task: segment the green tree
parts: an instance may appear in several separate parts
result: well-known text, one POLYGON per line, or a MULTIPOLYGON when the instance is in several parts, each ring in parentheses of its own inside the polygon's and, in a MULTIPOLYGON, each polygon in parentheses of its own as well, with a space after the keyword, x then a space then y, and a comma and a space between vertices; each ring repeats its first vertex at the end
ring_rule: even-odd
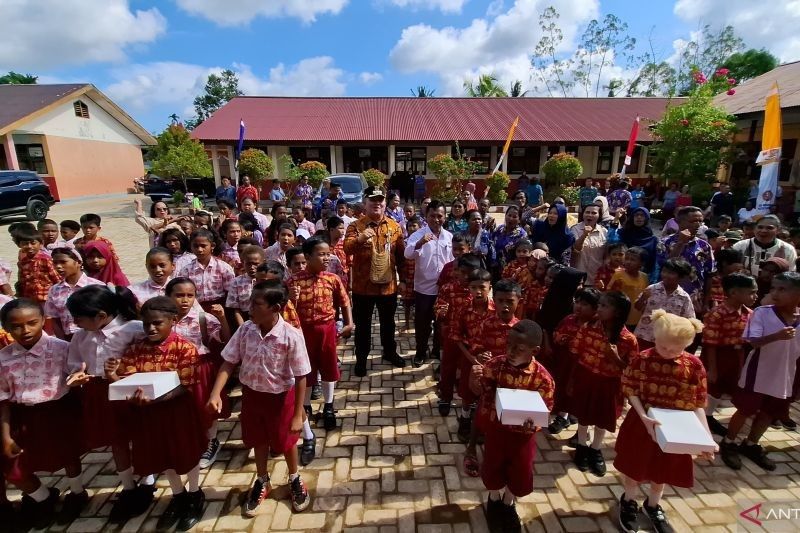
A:
POLYGON ((193 103, 195 108, 196 118, 187 122, 187 127, 192 130, 208 118, 218 109, 235 97, 245 94, 238 87, 239 81, 237 75, 231 70, 227 69, 218 74, 209 74, 203 93, 195 98, 193 103))
POLYGON ((422 85, 416 88, 416 90, 412 89, 411 92, 413 96, 422 98, 425 97, 433 97, 435 93, 435 89, 431 89, 426 86, 422 85))
POLYGON ((574 156, 570 154, 561 152, 554 155, 547 161, 542 166, 541 170, 544 175, 547 188, 551 188, 572 182, 578 178, 583 172, 583 168, 579 160, 574 156))
POLYGON ((185 127, 180 124, 171 124, 157 138, 157 144, 150 151, 148 155, 152 163, 152 171, 159 176, 182 179, 186 187, 186 178, 191 177, 211 178, 213 174, 212 167, 204 148, 199 141, 192 139, 185 127))
POLYGON ((560 16, 554 7, 550 6, 543 11, 539 18, 539 24, 542 35, 534 50, 531 62, 534 69, 534 74, 543 85, 549 95, 554 97, 554 92, 559 92, 566 98, 575 84, 570 75, 574 62, 572 58, 564 59, 558 57, 558 50, 563 40, 563 32, 556 22, 560 16))
POLYGON ((477 81, 474 85, 472 81, 465 81, 463 85, 464 86, 465 94, 470 97, 507 97, 508 93, 499 85, 497 77, 492 74, 484 74, 479 76, 477 81))
POLYGON ((608 67, 623 60, 629 62, 633 59, 631 55, 637 41, 628 35, 628 25, 615 15, 609 13, 602 21, 594 20, 590 21, 582 36, 580 48, 584 51, 577 56, 577 62, 573 74, 576 84, 582 88, 586 96, 598 96, 602 87, 601 81, 604 68, 608 67))
POLYGON ((238 168, 240 175, 245 175, 249 176, 254 186, 261 186, 267 179, 273 175, 274 169, 273 159, 260 149, 251 148, 243 151, 240 156, 238 168))
POLYGON ((744 52, 737 52, 727 58, 720 66, 729 70, 730 77, 740 82, 753 78, 770 71, 777 67, 779 63, 778 59, 766 50, 762 48, 761 50, 751 49, 744 52))
POLYGON ((702 29, 698 38, 685 44, 680 55, 680 62, 677 69, 677 93, 683 95, 689 95, 698 84, 693 73, 697 71, 703 74, 709 80, 727 58, 744 48, 744 41, 735 32, 733 26, 725 26, 716 33, 709 25, 705 25, 702 29))
POLYGON ((526 96, 529 91, 525 89, 523 92, 522 82, 519 80, 515 80, 511 85, 509 90, 508 95, 512 97, 522 97, 526 96))
POLYGON ((8 73, 0 77, 0 85, 5 84, 37 84, 38 77, 30 74, 23 74, 12 71, 9 71, 8 73))

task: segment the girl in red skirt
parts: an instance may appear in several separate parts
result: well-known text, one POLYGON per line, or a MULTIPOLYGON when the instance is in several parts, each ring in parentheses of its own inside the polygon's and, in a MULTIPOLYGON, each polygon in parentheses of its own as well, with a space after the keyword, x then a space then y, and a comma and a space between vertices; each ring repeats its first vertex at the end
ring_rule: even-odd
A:
POLYGON ((190 239, 191 250, 196 257, 181 267, 177 273, 177 277, 188 277, 195 283, 197 290, 197 300, 206 312, 210 312, 211 306, 215 304, 224 305, 227 293, 235 277, 235 272, 229 264, 214 256, 218 247, 216 236, 213 232, 201 228, 192 233, 190 239))
MULTIPOLYGON (((617 453, 614 465, 623 476, 624 493, 619 501, 619 521, 623 531, 638 531, 639 506, 635 500, 640 483, 649 483, 650 490, 642 508, 656 531, 672 531, 660 503, 665 484, 686 488, 693 487, 693 464, 691 455, 664 453, 655 440, 655 428, 659 423, 646 415, 649 407, 694 411, 705 427, 705 432, 709 431, 705 422, 706 384, 706 372, 699 358, 685 351, 703 327, 699 321, 677 316, 660 309, 652 313, 655 346, 632 358, 622 377, 622 391, 632 405, 620 429, 615 448, 617 453)), ((702 457, 713 461, 714 453, 706 453, 702 457)))
POLYGON ((130 406, 127 419, 130 429, 134 470, 141 475, 156 474, 165 472, 172 490, 172 498, 157 523, 157 530, 166 530, 177 524, 177 531, 187 531, 199 521, 203 512, 204 494, 199 486, 200 469, 198 459, 205 448, 206 442, 201 417, 195 399, 198 369, 200 358, 196 346, 173 331, 178 320, 178 308, 173 299, 165 296, 152 298, 142 306, 141 313, 146 339, 131 344, 119 362, 107 362, 105 368, 106 378, 113 382, 123 377, 140 372, 155 372, 174 371, 179 374, 181 385, 156 400, 146 399, 141 388, 128 400, 130 406), (180 477, 187 474, 188 492, 180 477))
POLYGON ((218 415, 208 412, 205 407, 222 361, 220 354, 222 347, 230 338, 229 325, 225 317, 225 309, 219 304, 211 305, 207 314, 196 302, 196 287, 190 278, 175 278, 167 284, 166 295, 174 300, 178 308, 178 319, 175 326, 176 333, 193 344, 197 348, 200 359, 197 368, 194 396, 197 402, 198 412, 203 413, 203 420, 208 440, 206 449, 200 458, 200 468, 205 469, 213 465, 220 448, 220 443, 217 437, 218 431, 218 419, 226 419, 231 415, 230 404, 226 393, 224 409, 218 415))
POLYGON ((111 446, 122 489, 111 510, 110 518, 113 523, 121 523, 146 511, 152 501, 155 489, 153 476, 136 484, 132 467, 129 439, 124 422, 126 405, 112 405, 108 398, 108 384, 104 369, 107 362, 117 362, 132 341, 143 339, 144 335, 141 322, 136 320, 135 299, 128 289, 117 287, 113 290, 103 285, 91 285, 78 290, 68 298, 66 305, 76 324, 80 329, 74 333, 69 349, 69 369, 72 373, 67 380, 68 386, 80 388, 83 435, 87 449, 111 446))
POLYGON ((598 478, 606 473, 606 465, 600 448, 606 431, 616 431, 616 422, 621 414, 624 399, 621 393, 620 380, 623 370, 630 359, 638 354, 638 344, 635 336, 624 327, 631 307, 631 301, 622 292, 612 291, 603 294, 598 303, 598 319, 582 326, 577 333, 572 347, 578 355, 577 363, 573 369, 568 388, 568 411, 578 419, 578 433, 574 461, 580 471, 590 470, 598 478), (589 444, 588 426, 594 426, 593 439, 589 444))
POLYGON ((71 492, 66 495, 60 522, 67 523, 77 518, 90 499, 80 478, 82 449, 79 424, 75 424, 80 408, 75 396, 71 394, 65 382, 69 343, 43 333, 44 315, 39 303, 28 299, 19 299, 6 304, 0 312, 0 324, 15 342, 0 350, 0 411, 2 418, 2 449, 4 473, 8 480, 23 492, 22 510, 27 526, 39 529, 48 527, 54 519, 54 509, 59 497, 59 490, 43 485, 35 473, 39 471, 53 472, 65 468, 71 492))

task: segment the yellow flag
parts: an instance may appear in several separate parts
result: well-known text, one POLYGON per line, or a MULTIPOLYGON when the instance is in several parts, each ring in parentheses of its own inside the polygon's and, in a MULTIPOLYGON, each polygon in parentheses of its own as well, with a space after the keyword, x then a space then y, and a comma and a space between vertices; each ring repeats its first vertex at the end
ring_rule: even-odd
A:
POLYGON ((517 116, 513 122, 510 128, 508 136, 503 148, 502 152, 503 156, 507 154, 517 126, 519 122, 519 117, 517 116))
POLYGON ((782 147, 781 116, 780 100, 777 82, 773 85, 766 99, 765 114, 765 118, 762 136, 762 151, 782 147))

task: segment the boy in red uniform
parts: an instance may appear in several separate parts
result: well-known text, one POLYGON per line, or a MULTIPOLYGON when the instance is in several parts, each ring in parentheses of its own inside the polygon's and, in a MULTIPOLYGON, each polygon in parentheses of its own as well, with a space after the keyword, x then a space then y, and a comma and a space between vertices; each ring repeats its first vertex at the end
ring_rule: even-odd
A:
POLYGON ((40 232, 26 226, 15 229, 13 236, 14 241, 20 249, 18 265, 19 269, 17 288, 18 297, 30 298, 40 304, 45 302, 50 289, 55 283, 60 283, 61 279, 53 264, 51 257, 43 249, 43 240, 40 232))
POLYGON ((468 239, 464 236, 460 234, 454 234, 452 240, 452 254, 455 259, 444 265, 437 282, 438 287, 442 287, 448 282, 452 281, 452 273, 456 266, 458 261, 461 256, 470 252, 470 244, 468 239))
POLYGON ((242 384, 241 422, 242 438, 245 446, 254 448, 257 475, 244 506, 244 514, 249 517, 254 517, 259 506, 268 494, 271 488, 267 465, 270 453, 284 454, 288 468, 292 507, 297 513, 305 510, 310 504, 309 494, 298 472, 298 455, 296 441, 302 430, 304 414, 303 403, 306 386, 305 378, 312 370, 301 331, 287 324, 281 317, 283 303, 289 298, 286 288, 280 284, 259 283, 252 290, 250 320, 245 322, 232 337, 221 353, 224 360, 208 402, 209 410, 220 412, 222 405, 221 394, 236 365, 241 364, 239 379, 242 384))
POLYGON ((471 254, 467 254, 460 257, 457 261, 458 267, 452 272, 452 280, 440 288, 434 308, 436 318, 439 322, 442 339, 442 355, 438 410, 441 416, 448 416, 450 411, 456 377, 460 359, 458 344, 458 323, 471 300, 470 290, 467 279, 471 272, 481 267, 480 257, 471 254))
POLYGON ((724 437, 728 429, 712 416, 723 395, 732 396, 738 389, 738 381, 746 354, 746 343, 742 337, 754 303, 757 296, 757 286, 754 278, 749 275, 737 272, 722 277, 722 287, 726 296, 725 300, 706 314, 704 320, 703 344, 701 357, 707 371, 708 397, 705 409, 707 422, 711 432, 724 437))
POLYGON ((90 213, 81 216, 79 220, 83 236, 74 240, 74 247, 83 253, 83 248, 88 241, 99 240, 105 242, 108 246, 114 258, 119 262, 119 258, 111 241, 104 237, 98 234, 101 229, 101 216, 90 213))
POLYGON ((526 267, 528 263, 528 258, 532 255, 533 246, 530 240, 523 238, 518 241, 514 248, 515 254, 515 259, 509 262, 503 269, 501 276, 502 279, 513 279, 518 272, 526 267))
POLYGON ((495 357, 482 366, 476 365, 473 371, 480 384, 481 401, 478 412, 478 421, 486 437, 483 465, 481 469, 482 480, 489 492, 487 507, 487 520, 491 530, 520 531, 521 526, 515 505, 516 498, 530 494, 533 489, 533 465, 536 449, 535 434, 538 429, 530 419, 521 426, 510 426, 501 424, 497 417, 495 398, 497 388, 519 389, 539 392, 548 409, 553 408, 554 384, 549 372, 535 359, 541 348, 543 332, 539 325, 527 319, 514 324, 508 332, 506 353, 495 357))
MULTIPOLYGON (((414 285, 415 259, 411 258, 404 261, 400 275, 398 289, 402 302, 404 310, 406 331, 410 331, 411 317, 411 313, 414 303, 414 285)), ((407 219, 406 224, 407 235, 411 235, 420 228, 420 220, 418 216, 413 216, 407 219)))
POLYGON ((722 285, 722 279, 730 274, 744 270, 744 263, 743 253, 739 251, 731 249, 724 249, 714 253, 716 264, 716 269, 706 278, 706 286, 704 291, 705 299, 705 312, 710 311, 717 306, 723 303, 727 298, 722 285))
POLYGON ((622 269, 625 256, 627 249, 626 245, 619 243, 608 245, 606 252, 606 260, 603 265, 599 268, 596 274, 594 287, 601 291, 605 291, 609 289, 609 284, 612 277, 615 272, 622 269))
POLYGON ((520 285, 522 292, 521 304, 517 311, 517 317, 534 319, 536 314, 539 310, 547 292, 546 278, 549 268, 556 264, 553 260, 538 253, 532 253, 528 260, 528 264, 527 268, 519 270, 515 276, 514 281, 520 285))
POLYGON ((303 253, 307 261, 307 268, 291 276, 287 283, 290 293, 300 294, 295 298, 296 306, 310 359, 311 371, 308 376, 304 407, 310 419, 312 414, 311 399, 311 386, 316 384, 318 371, 321 376, 324 405, 322 416, 325 430, 331 430, 336 427, 336 419, 333 405, 335 384, 340 378, 337 355, 336 309, 341 309, 344 324, 340 336, 347 339, 353 330, 351 309, 348 296, 344 285, 339 277, 326 271, 331 257, 330 246, 318 236, 303 242, 303 253))

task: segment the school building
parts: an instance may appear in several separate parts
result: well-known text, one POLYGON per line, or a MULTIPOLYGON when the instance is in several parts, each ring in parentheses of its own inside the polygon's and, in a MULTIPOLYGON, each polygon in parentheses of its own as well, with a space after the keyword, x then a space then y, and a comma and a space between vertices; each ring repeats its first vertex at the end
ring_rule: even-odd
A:
POLYGON ((58 200, 83 196, 125 192, 133 186, 133 180, 144 174, 142 148, 156 143, 154 137, 92 84, 33 84, 29 85, 0 85, 0 170, 32 170, 42 176, 49 185, 53 196, 58 200))

